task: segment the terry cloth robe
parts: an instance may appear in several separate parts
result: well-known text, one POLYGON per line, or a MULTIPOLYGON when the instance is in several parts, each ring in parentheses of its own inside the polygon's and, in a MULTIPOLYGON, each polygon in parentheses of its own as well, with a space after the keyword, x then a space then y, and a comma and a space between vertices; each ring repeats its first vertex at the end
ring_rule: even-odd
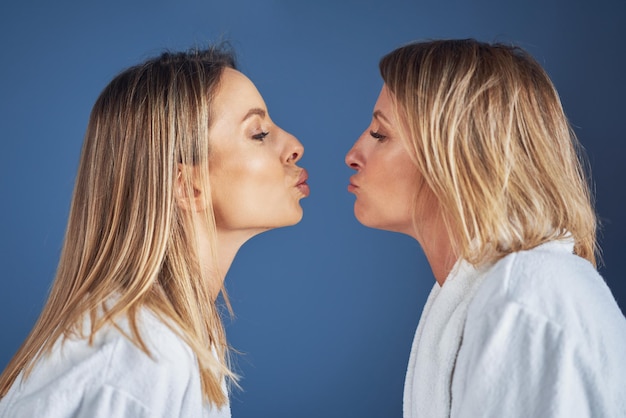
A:
MULTIPOLYGON (((93 346, 89 345, 86 339, 66 339, 62 345, 58 341, 49 356, 44 356, 35 366, 31 374, 24 381, 21 373, 5 397, 0 400, 0 418, 109 418, 113 417, 154 418, 162 417, 227 418, 231 417, 229 405, 218 410, 209 406, 203 399, 199 372, 195 354, 184 342, 156 317, 145 311, 138 317, 141 335, 154 358, 150 358, 112 326, 98 331, 93 346)), ((126 320, 118 322, 125 331, 130 331, 126 320)), ((85 329, 89 326, 86 320, 85 329)))
POLYGON ((463 261, 458 262, 442 286, 435 284, 425 305, 412 346, 404 393, 404 418, 475 417, 626 417, 626 321, 608 287, 590 263, 572 253, 572 241, 554 241, 529 250, 510 254, 489 267, 476 269, 463 261))

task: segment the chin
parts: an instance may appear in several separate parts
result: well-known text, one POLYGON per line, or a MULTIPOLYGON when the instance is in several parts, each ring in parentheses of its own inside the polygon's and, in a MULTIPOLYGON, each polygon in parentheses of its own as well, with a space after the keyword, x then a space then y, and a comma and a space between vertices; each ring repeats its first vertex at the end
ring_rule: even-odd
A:
POLYGON ((363 225, 369 227, 374 227, 369 221, 367 215, 364 210, 359 210, 359 209, 355 203, 354 210, 354 214, 356 219, 363 225))
POLYGON ((297 212, 286 226, 290 226, 294 225, 298 223, 302 220, 303 216, 303 211, 300 207, 300 210, 297 212))
POLYGON ((378 219, 370 214, 369 215, 363 211, 359 211, 355 206, 354 214, 357 220, 364 226, 375 229, 397 232, 395 229, 378 219))
POLYGON ((302 220, 303 216, 303 211, 300 207, 299 210, 293 212, 287 215, 283 218, 278 220, 271 226, 266 229, 272 229, 291 226, 298 224, 302 220))
POLYGON ((380 226, 379 225, 375 223, 369 222, 366 220, 360 219, 358 216, 357 219, 361 225, 365 226, 370 228, 377 229, 385 230, 385 228, 380 226))

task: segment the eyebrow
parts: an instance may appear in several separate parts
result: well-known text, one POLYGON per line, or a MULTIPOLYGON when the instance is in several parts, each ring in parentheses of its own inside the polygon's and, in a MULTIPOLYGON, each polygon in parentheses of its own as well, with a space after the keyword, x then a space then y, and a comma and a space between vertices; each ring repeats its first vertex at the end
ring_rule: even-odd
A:
POLYGON ((261 117, 261 118, 265 118, 266 114, 266 112, 264 109, 258 108, 251 108, 246 114, 242 120, 242 122, 251 117, 255 115, 257 115, 261 117))
POLYGON ((386 124, 391 125, 391 124, 388 118, 379 110, 375 110, 373 113, 373 117, 377 119, 382 119, 386 124))

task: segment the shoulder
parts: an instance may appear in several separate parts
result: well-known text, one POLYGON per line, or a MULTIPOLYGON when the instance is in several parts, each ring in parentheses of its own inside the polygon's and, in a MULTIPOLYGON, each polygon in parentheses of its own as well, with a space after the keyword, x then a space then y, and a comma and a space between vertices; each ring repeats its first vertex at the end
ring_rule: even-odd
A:
MULTIPOLYGON (((542 409, 558 411, 565 410, 576 413, 576 408, 593 408, 599 411, 623 411, 626 364, 622 360, 626 339, 626 321, 613 296, 601 277, 589 262, 573 254, 559 243, 550 243, 531 250, 511 254, 481 272, 483 280, 470 303, 461 345, 457 359, 454 383, 456 399, 467 399, 463 406, 473 403, 478 414, 485 399, 498 400, 495 404, 507 411, 527 411, 537 407, 537 413, 527 412, 532 416, 541 414, 542 409)), ((573 416, 562 412, 559 416, 573 416)))
POLYGON ((89 412, 86 416, 104 416, 102 411, 111 411, 114 416, 178 416, 182 410, 187 410, 191 406, 201 412, 203 405, 198 367, 192 350, 164 323, 148 312, 142 312, 138 318, 138 327, 150 356, 126 337, 130 330, 126 317, 118 322, 119 328, 110 326, 97 332, 92 345, 85 339, 66 339, 57 343, 50 355, 41 358, 27 379, 19 381, 12 390, 10 405, 12 411, 22 410, 35 412, 59 409, 66 412, 47 416, 84 416, 77 413, 87 407, 89 412), (126 415, 113 414, 117 410, 126 411, 126 415))
POLYGON ((466 333, 475 333, 481 342, 497 329, 502 333, 499 337, 522 341, 524 335, 544 345, 544 351, 556 346, 560 348, 569 347, 582 359, 587 359, 591 364, 616 362, 626 343, 626 320, 606 283, 590 263, 571 252, 571 246, 560 242, 552 242, 527 251, 514 253, 500 260, 484 272, 485 277, 470 304, 466 325, 466 333))
MULTIPOLYGON (((192 397, 199 407, 202 403, 199 371, 194 353, 184 341, 164 323, 149 312, 144 311, 137 317, 139 332, 149 353, 145 352, 118 330, 111 329, 107 330, 108 335, 104 337, 105 345, 111 346, 107 350, 107 362, 104 366, 102 384, 137 400, 151 409, 161 411, 177 411, 184 406, 183 401, 187 398, 192 397)), ((127 323, 121 323, 119 328, 129 335, 130 329, 127 323)))
POLYGON ((149 311, 143 310, 137 317, 137 324, 141 339, 145 344, 148 354, 127 338, 131 331, 129 321, 126 317, 118 322, 119 330, 112 327, 106 330, 102 340, 108 343, 114 343, 116 349, 110 354, 121 364, 130 362, 129 358, 138 361, 141 365, 158 372, 189 372, 197 369, 195 355, 191 349, 173 329, 149 311))
POLYGON ((511 254, 496 263, 484 273, 485 277, 473 300, 471 310, 472 314, 479 314, 510 305, 516 305, 521 311, 540 316, 560 327, 582 325, 600 317, 604 317, 611 322, 622 323, 624 318, 609 288, 596 270, 588 261, 577 256, 571 252, 571 248, 567 243, 551 242, 530 250, 511 254))

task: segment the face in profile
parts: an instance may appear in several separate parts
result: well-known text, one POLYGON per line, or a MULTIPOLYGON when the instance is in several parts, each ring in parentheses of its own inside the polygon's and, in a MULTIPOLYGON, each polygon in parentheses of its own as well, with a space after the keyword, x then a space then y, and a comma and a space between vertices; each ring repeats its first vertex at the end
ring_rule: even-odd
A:
POLYGON ((224 230, 243 230, 258 231, 296 224, 302 217, 303 213, 299 200, 309 195, 307 172, 296 165, 303 153, 303 146, 295 137, 280 128, 272 122, 263 99, 252 82, 240 72, 227 68, 223 72, 217 94, 213 101, 214 123, 210 130, 209 180, 217 228, 224 230))
POLYGON ((349 191, 355 194, 354 212, 357 219, 364 225, 375 228, 404 233, 415 236, 412 217, 414 198, 417 188, 418 171, 411 159, 399 135, 399 126, 395 119, 392 104, 392 99, 386 86, 383 87, 375 105, 371 123, 346 155, 345 163, 357 172, 350 178, 349 191))

